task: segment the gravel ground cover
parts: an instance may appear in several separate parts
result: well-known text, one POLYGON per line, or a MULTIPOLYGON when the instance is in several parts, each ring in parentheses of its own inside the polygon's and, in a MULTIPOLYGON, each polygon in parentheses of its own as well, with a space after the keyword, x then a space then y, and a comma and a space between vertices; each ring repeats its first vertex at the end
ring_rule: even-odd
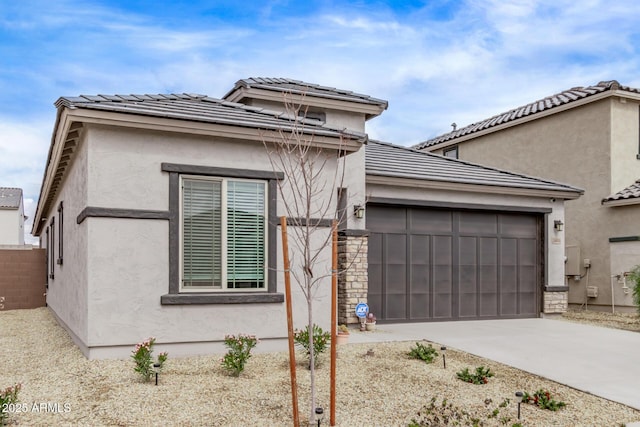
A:
MULTIPOLYGON (((134 372, 132 360, 87 361, 46 308, 0 312, 0 389, 21 382, 20 402, 23 412, 9 414, 9 425, 26 426, 78 425, 89 426, 291 426, 291 401, 287 353, 257 353, 249 360, 246 370, 237 378, 228 376, 219 365, 220 355, 174 359, 170 354, 158 386, 153 383, 141 383, 134 372)), ((498 408, 499 416, 484 421, 485 426, 502 425, 501 418, 510 418, 509 426, 517 421, 517 405, 512 398, 506 409, 497 407, 518 390, 533 392, 541 388, 549 390, 555 399, 567 402, 567 408, 554 412, 523 404, 521 424, 525 426, 616 426, 626 422, 640 421, 640 411, 581 392, 501 364, 451 349, 446 354, 447 368, 443 369, 441 356, 431 365, 405 356, 415 342, 395 342, 376 344, 350 344, 338 347, 337 384, 337 422, 339 426, 406 426, 422 407, 436 396, 438 405, 444 399, 461 408, 482 417, 498 408), (486 385, 474 385, 458 380, 455 373, 466 367, 473 369, 478 366, 489 367, 495 374, 486 385)), ((318 372, 319 405, 325 407, 327 416, 322 425, 328 425, 330 362, 325 354, 318 372)), ((298 365, 299 398, 302 421, 306 418, 309 393, 309 373, 300 354, 298 365)))
POLYGON ((640 316, 636 313, 622 313, 618 312, 614 313, 594 311, 576 310, 570 310, 562 315, 562 319, 575 322, 590 324, 617 329, 621 329, 636 332, 640 332, 640 316))

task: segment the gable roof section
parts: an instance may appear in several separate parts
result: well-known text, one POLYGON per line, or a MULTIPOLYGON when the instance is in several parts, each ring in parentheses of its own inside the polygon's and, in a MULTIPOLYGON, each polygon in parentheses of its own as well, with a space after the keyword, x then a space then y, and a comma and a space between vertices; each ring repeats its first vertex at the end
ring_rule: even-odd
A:
POLYGON ((505 192, 511 188, 514 192, 531 193, 531 191, 551 195, 557 193, 557 197, 572 199, 577 197, 585 191, 581 189, 565 184, 505 171, 409 148, 371 140, 366 147, 366 176, 374 176, 431 182, 434 187, 451 183, 469 185, 470 191, 474 185, 478 188, 495 187, 505 192))
POLYGON ((362 104, 368 112, 367 119, 378 115, 388 107, 388 101, 375 98, 364 94, 360 94, 352 91, 334 88, 287 78, 273 78, 253 77, 237 81, 233 89, 228 92, 223 98, 233 101, 240 102, 246 98, 257 97, 263 99, 269 99, 282 101, 281 94, 289 94, 301 96, 308 98, 320 98, 325 100, 346 102, 357 104, 362 104), (277 97, 273 99, 273 94, 269 96, 272 91, 277 97))
POLYGON ((640 203, 640 178, 633 183, 633 184, 618 192, 609 196, 601 201, 603 205, 612 206, 618 206, 636 204, 640 203))
POLYGON ((341 135, 349 135, 355 139, 364 140, 366 136, 358 132, 330 127, 317 120, 297 117, 283 113, 231 102, 203 95, 184 94, 132 95, 97 95, 93 96, 83 95, 76 97, 60 97, 54 105, 59 108, 99 110, 111 112, 208 123, 260 129, 289 130, 296 126, 303 126, 306 132, 324 136, 337 137, 341 135))
POLYGON ((499 126, 520 121, 528 121, 558 111, 576 106, 608 96, 625 93, 629 95, 634 95, 639 99, 640 89, 620 85, 616 80, 598 82, 597 86, 575 87, 494 116, 417 144, 412 148, 419 149, 425 149, 443 143, 455 140, 481 132, 486 133, 499 126))
POLYGON ((0 187, 0 209, 12 210, 19 209, 22 198, 22 189, 18 188, 6 187, 0 187))
POLYGON ((75 97, 61 97, 54 103, 58 110, 35 215, 32 233, 37 237, 43 228, 42 218, 50 209, 77 145, 85 123, 108 124, 133 128, 221 136, 227 138, 270 142, 282 140, 280 132, 304 134, 313 139, 313 144, 346 152, 357 151, 368 138, 365 133, 330 126, 318 120, 299 117, 281 112, 231 102, 203 95, 182 94, 137 95, 83 95, 75 97))

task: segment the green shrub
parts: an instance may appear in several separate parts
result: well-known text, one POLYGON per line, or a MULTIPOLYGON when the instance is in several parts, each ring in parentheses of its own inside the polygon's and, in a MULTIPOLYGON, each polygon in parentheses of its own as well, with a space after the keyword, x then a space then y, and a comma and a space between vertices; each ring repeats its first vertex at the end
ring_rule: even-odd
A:
POLYGON ((15 405, 18 400, 18 394, 21 388, 21 384, 18 383, 13 386, 10 386, 3 390, 0 390, 0 426, 5 424, 6 417, 8 417, 9 413, 14 412, 9 407, 9 405, 15 405))
POLYGON ((435 348, 430 344, 427 346, 418 342, 417 341, 415 347, 412 347, 408 353, 408 356, 414 359, 422 360, 427 363, 433 363, 438 354, 435 348))
MULTIPOLYGON (((313 326, 313 339, 314 357, 317 357, 326 350, 328 343, 330 342, 331 336, 330 332, 323 331, 321 327, 315 324, 313 326)), ((302 330, 298 330, 294 331, 294 340, 296 344, 304 349, 307 356, 310 357, 310 351, 309 334, 308 325, 302 330)))
POLYGON ((238 377, 242 371, 243 371, 248 360, 251 356, 251 350, 256 346, 259 341, 255 335, 238 334, 240 335, 225 335, 224 340, 225 345, 228 349, 228 351, 221 360, 221 365, 233 376, 238 377))
POLYGON ((539 389, 532 395, 526 392, 523 395, 522 403, 529 403, 537 406, 543 409, 547 409, 552 411, 556 411, 566 406, 566 402, 558 401, 554 400, 548 390, 539 389))
MULTIPOLYGON (((134 371, 138 373, 142 378, 143 381, 147 382, 153 377, 153 363, 152 359, 153 347, 155 343, 155 337, 151 337, 140 343, 138 343, 133 351, 131 356, 135 363, 134 371)), ((168 358, 168 353, 162 351, 158 356, 157 363, 160 364, 160 370, 168 358)))
POLYGON ((640 315, 640 265, 636 265, 631 271, 628 277, 632 281, 633 299, 634 302, 637 307, 638 312, 640 315))
POLYGON ((485 384, 488 382, 488 378, 495 376, 490 370, 490 368, 486 368, 482 366, 476 368, 475 373, 470 373, 469 368, 465 368, 465 369, 456 373, 457 378, 470 383, 477 384, 485 384))

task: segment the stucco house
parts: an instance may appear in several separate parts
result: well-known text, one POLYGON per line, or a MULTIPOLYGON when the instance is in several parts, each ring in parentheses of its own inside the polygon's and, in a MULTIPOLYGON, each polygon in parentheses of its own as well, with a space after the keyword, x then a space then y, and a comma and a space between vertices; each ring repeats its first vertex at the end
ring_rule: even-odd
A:
MULTIPOLYGON (((382 322, 529 317, 565 310, 563 231, 554 230, 554 221, 564 221, 564 200, 578 198, 583 191, 573 186, 485 167, 368 139, 364 124, 387 109, 387 101, 348 91, 288 79, 254 78, 240 80, 222 99, 190 94, 62 97, 56 103, 57 115, 32 232, 50 249, 47 305, 88 358, 127 357, 136 341, 155 335, 159 347, 177 356, 220 351, 223 334, 241 332, 259 335, 262 349, 285 349, 286 319, 279 217, 286 213, 278 186, 290 178, 272 165, 268 148, 294 133, 310 138, 330 169, 345 168, 340 189, 325 185, 317 203, 330 205, 330 216, 309 219, 327 235, 333 218, 340 218, 340 262, 349 269, 340 273, 338 308, 341 322, 357 322, 353 310, 358 301, 367 302, 382 322), (291 114, 284 103, 302 104, 301 114, 291 114)), ((330 279, 316 293, 315 313, 318 324, 329 327, 330 279)), ((294 323, 300 327, 306 323, 306 307, 301 291, 294 286, 294 323)), ((327 247, 323 266, 330 273, 330 251, 327 247)), ((290 218, 294 226, 305 226, 306 219, 290 218)), ((332 184, 329 175, 318 178, 332 184)))
POLYGON ((421 150, 569 183, 584 189, 584 196, 566 203, 565 226, 567 266, 566 273, 570 303, 606 310, 625 308, 630 310, 633 304, 630 290, 624 274, 640 263, 640 183, 640 90, 620 84, 616 81, 604 81, 592 86, 575 87, 452 131, 419 144, 413 148, 421 150))
POLYGON ((22 188, 0 187, 0 245, 20 246, 24 245, 24 222, 25 220, 22 188))

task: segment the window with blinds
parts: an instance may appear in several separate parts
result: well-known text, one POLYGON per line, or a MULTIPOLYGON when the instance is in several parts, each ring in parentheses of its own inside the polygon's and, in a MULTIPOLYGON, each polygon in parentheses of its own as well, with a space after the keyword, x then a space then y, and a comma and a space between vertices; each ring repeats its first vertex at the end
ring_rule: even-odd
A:
POLYGON ((182 182, 182 288, 186 291, 238 289, 248 290, 253 289, 260 290, 266 288, 266 183, 262 181, 238 180, 227 179, 189 178, 183 177, 182 182))

